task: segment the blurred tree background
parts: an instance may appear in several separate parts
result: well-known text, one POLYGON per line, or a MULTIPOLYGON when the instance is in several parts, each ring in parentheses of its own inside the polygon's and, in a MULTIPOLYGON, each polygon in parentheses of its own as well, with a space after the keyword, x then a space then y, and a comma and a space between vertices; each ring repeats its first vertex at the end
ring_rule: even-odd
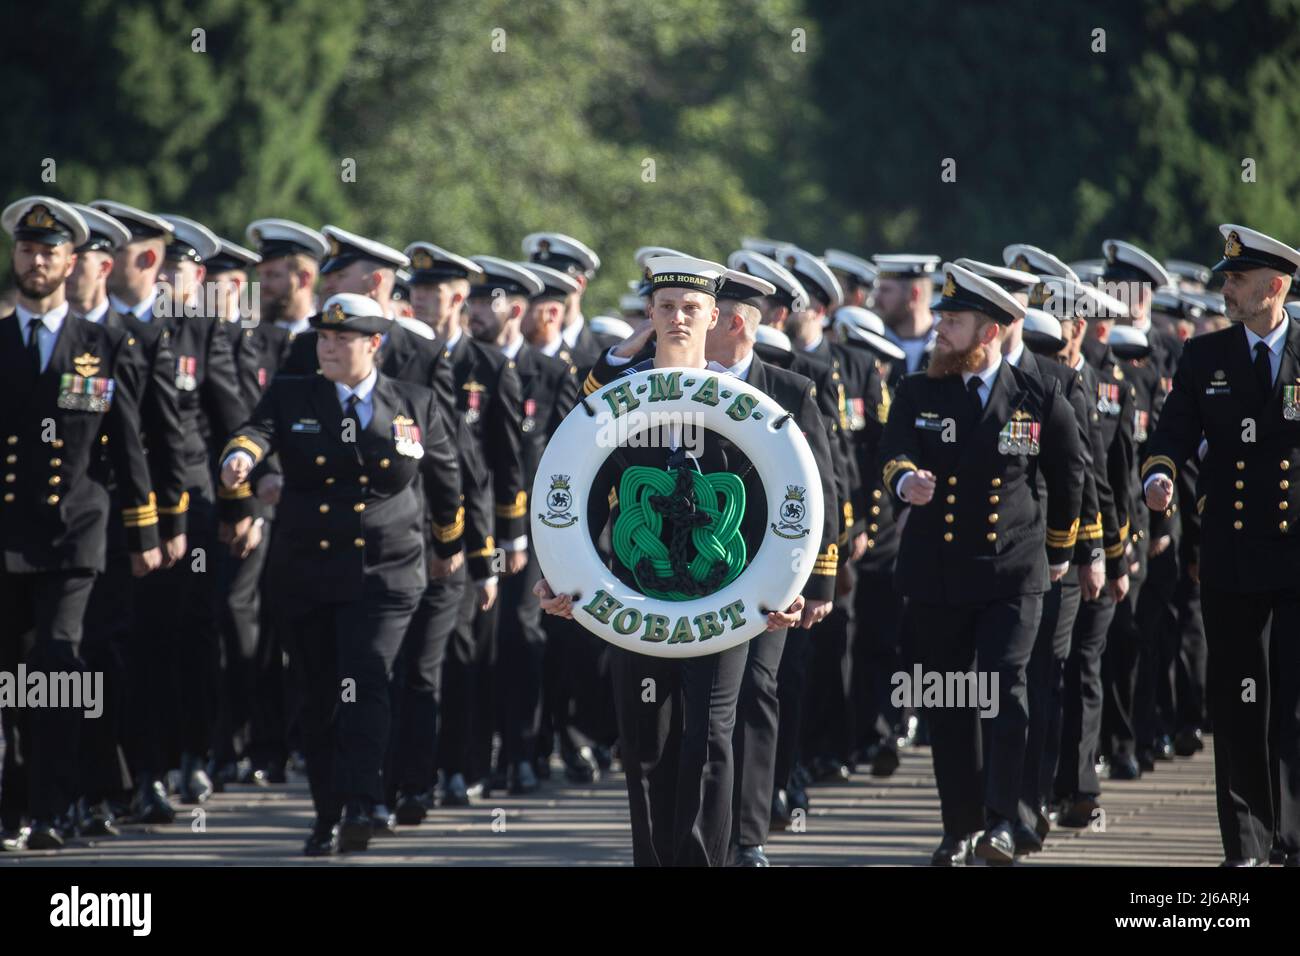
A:
POLYGON ((517 257, 524 233, 553 228, 586 240, 604 259, 588 312, 609 309, 635 272, 631 251, 651 242, 721 258, 749 233, 868 253, 910 250, 993 259, 1008 241, 1034 241, 1068 258, 1096 256, 1103 237, 1132 238, 1160 255, 1215 260, 1217 222, 1239 221, 1300 242, 1300 0, 1100 0, 1084 6, 911 0, 904 6, 824 0, 476 0, 85 0, 79 4, 8 5, 1 13, 4 142, 0 170, 5 202, 36 191, 83 201, 105 197, 194 216, 237 242, 255 216, 285 216, 316 225, 332 222, 397 245, 425 238, 459 251, 517 257), (955 182, 940 177, 945 159, 955 160, 955 182), (1253 160, 1253 182, 1243 182, 1245 159, 1253 160))

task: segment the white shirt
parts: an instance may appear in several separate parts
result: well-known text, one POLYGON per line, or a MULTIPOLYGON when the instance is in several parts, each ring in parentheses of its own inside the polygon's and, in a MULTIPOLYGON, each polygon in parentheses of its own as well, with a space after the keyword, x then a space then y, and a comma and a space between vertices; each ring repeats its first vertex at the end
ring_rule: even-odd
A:
POLYGON ((297 320, 276 320, 273 324, 277 327, 286 330, 289 334, 291 339, 310 328, 310 324, 309 317, 303 317, 297 320))
POLYGON ((357 411, 358 423, 362 429, 367 428, 373 415, 373 391, 377 381, 378 369, 372 369, 371 373, 364 379, 352 388, 337 382, 334 385, 340 405, 345 411, 349 398, 355 395, 357 399, 357 411))
POLYGON ((585 324, 585 318, 580 315, 575 321, 561 330, 561 337, 570 348, 576 348, 578 338, 585 324))
POLYGON ((30 327, 33 322, 39 322, 40 326, 37 332, 41 372, 46 369, 58 338, 59 333, 69 311, 69 306, 66 299, 62 304, 41 315, 35 314, 19 303, 16 308, 23 344, 26 348, 31 332, 30 327))
POLYGON ((824 338, 824 334, 819 333, 818 337, 812 342, 802 347, 803 350, 807 352, 812 352, 820 346, 824 338))
POLYGON ((1268 348, 1270 353, 1271 380, 1276 381, 1279 370, 1285 338, 1289 324, 1285 319, 1265 336, 1261 337, 1243 325, 1246 335, 1249 361, 1254 365, 1256 344, 1263 341, 1268 348))
MULTIPOLYGON (((1003 360, 1001 354, 995 354, 996 361, 991 368, 977 374, 982 384, 978 391, 982 407, 986 407, 991 394, 991 390, 1003 360)), ((976 373, 962 372, 963 385, 969 388, 969 381, 976 376, 976 373)))
POLYGON ((1022 340, 1012 352, 1007 353, 1004 357, 1008 364, 1018 368, 1024 353, 1025 346, 1022 340))
POLYGON ((129 305, 116 296, 110 293, 109 299, 112 306, 118 312, 131 314, 141 321, 148 322, 153 318, 153 307, 158 295, 156 286, 150 293, 148 297, 134 306, 129 305))
POLYGON ((96 306, 80 317, 85 320, 97 324, 102 324, 108 312, 109 303, 106 298, 96 306))
POLYGON ((742 381, 747 381, 754 359, 754 354, 751 350, 747 355, 734 365, 726 369, 728 373, 742 381))
POLYGON ((905 352, 906 372, 911 373, 918 369, 922 357, 925 352, 932 344, 937 334, 932 318, 932 324, 930 329, 925 335, 915 338, 904 338, 899 336, 890 328, 886 328, 887 338, 905 352))
POLYGON ((504 346, 500 346, 500 350, 505 357, 511 361, 515 361, 524 342, 523 336, 518 336, 514 341, 504 346))
POLYGON ((464 334, 463 329, 456 323, 453 334, 449 336, 445 343, 444 347, 446 351, 451 351, 456 345, 464 334))
POLYGON ((563 335, 557 335, 551 342, 544 346, 540 347, 539 351, 543 354, 552 357, 556 356, 562 346, 566 345, 563 335))

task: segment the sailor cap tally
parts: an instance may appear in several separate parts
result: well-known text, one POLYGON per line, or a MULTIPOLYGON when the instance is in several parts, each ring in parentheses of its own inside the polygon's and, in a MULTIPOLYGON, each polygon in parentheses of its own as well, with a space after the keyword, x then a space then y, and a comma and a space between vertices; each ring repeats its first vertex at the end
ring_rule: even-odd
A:
POLYGON ((320 274, 328 274, 343 269, 357 261, 372 261, 386 268, 402 268, 410 265, 410 261, 406 255, 387 245, 328 224, 320 230, 329 244, 328 258, 320 265, 320 274))
POLYGON ((330 244, 320 232, 291 220, 276 218, 262 218, 252 222, 246 227, 245 236, 265 261, 292 255, 302 254, 318 261, 326 257, 330 249, 330 244))
POLYGON ((1260 268, 1270 268, 1292 277, 1300 266, 1300 251, 1262 233, 1239 225, 1225 224, 1218 227, 1225 240, 1223 259, 1212 268, 1217 272, 1243 271, 1260 268))
POLYGON ((34 241, 54 246, 69 242, 75 247, 81 246, 89 237, 89 229, 81 214, 69 204, 49 197, 39 196, 30 196, 9 205, 0 216, 4 230, 19 241, 34 241))
POLYGON ((703 293, 716 298, 718 291, 722 285, 727 268, 718 263, 691 257, 664 256, 647 259, 646 267, 651 291, 663 288, 680 288, 703 293))
POLYGON ((1025 307, 1009 293, 993 282, 953 263, 944 263, 945 280, 940 299, 934 307, 935 311, 979 311, 1001 325, 1008 325, 1024 317, 1025 307))

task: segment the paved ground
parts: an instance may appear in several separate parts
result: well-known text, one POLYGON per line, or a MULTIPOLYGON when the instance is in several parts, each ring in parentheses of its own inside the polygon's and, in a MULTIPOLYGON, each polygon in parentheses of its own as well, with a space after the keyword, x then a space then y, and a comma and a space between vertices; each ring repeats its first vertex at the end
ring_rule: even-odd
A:
MULTIPOLYGON (((71 845, 60 852, 0 854, 0 865, 205 865, 224 864, 340 866, 386 864, 509 866, 631 864, 631 852, 623 778, 617 773, 593 787, 577 788, 554 782, 532 798, 501 796, 467 809, 436 810, 422 827, 404 829, 397 838, 375 841, 366 854, 307 861, 299 853, 312 816, 303 782, 268 791, 244 786, 216 796, 201 809, 184 808, 175 825, 155 828, 127 827, 121 839, 71 845)), ((1192 759, 1159 764, 1157 771, 1136 782, 1108 784, 1103 800, 1106 815, 1095 830, 1053 832, 1044 851, 1025 865, 1215 865, 1222 859, 1214 807, 1212 742, 1205 752, 1192 759)), ((927 748, 905 752, 899 772, 886 782, 859 775, 844 785, 814 787, 805 832, 777 834, 767 848, 775 865, 923 865, 939 839, 937 797, 927 748)))

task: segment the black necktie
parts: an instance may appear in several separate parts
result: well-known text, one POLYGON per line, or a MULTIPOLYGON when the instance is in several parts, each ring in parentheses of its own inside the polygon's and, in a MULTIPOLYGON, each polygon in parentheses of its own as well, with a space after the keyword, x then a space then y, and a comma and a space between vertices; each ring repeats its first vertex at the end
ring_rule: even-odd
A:
POLYGON ((349 418, 353 423, 353 430, 352 434, 354 438, 361 429, 361 425, 358 410, 358 400, 356 394, 351 394, 348 398, 344 408, 344 421, 345 429, 349 418))
POLYGON ((980 397, 980 388, 982 381, 979 376, 975 375, 967 382, 967 387, 969 394, 969 401, 973 418, 976 422, 982 417, 983 407, 980 397))
POLYGON ((1272 387, 1272 375, 1270 351, 1268 345, 1262 341, 1256 343, 1254 364, 1257 380, 1263 397, 1267 398, 1271 393, 1272 387))
POLYGON ((29 324, 28 330, 27 351, 30 365, 37 376, 42 372, 39 339, 39 330, 43 325, 43 321, 34 318, 29 324))

